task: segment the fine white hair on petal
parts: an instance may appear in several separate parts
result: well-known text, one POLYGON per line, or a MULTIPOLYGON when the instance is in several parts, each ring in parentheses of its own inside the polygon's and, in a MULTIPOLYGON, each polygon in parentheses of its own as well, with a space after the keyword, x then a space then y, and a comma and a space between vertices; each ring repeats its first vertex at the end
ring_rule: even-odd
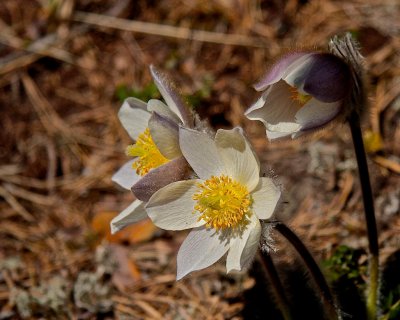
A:
POLYGON ((256 216, 260 219, 269 219, 273 214, 279 202, 281 195, 281 191, 279 187, 275 185, 273 179, 266 177, 261 177, 259 183, 259 184, 255 190, 251 195, 253 200, 253 205, 252 209, 256 216))
POLYGON ((118 116, 120 121, 122 125, 129 135, 133 140, 137 140, 138 136, 145 131, 148 126, 148 121, 151 115, 146 109, 146 104, 142 101, 138 99, 130 97, 126 99, 118 112, 118 116))
POLYGON ((135 159, 134 159, 125 163, 112 177, 112 181, 118 184, 122 187, 128 190, 142 177, 138 175, 135 170, 132 166, 135 161, 135 159))
POLYGON ((226 173, 236 181, 246 186, 250 193, 258 184, 260 169, 259 163, 254 153, 250 144, 244 136, 241 128, 235 128, 231 130, 225 130, 221 129, 217 131, 215 138, 215 142, 222 160, 226 169, 226 173))
POLYGON ((199 220, 200 214, 193 213, 194 207, 196 202, 192 197, 198 189, 197 184, 198 184, 204 181, 195 179, 193 180, 189 180, 174 182, 160 189, 152 195, 145 207, 148 215, 156 226, 168 230, 182 230, 197 227, 205 224, 204 220, 199 220))
POLYGON ((191 272, 205 268, 213 264, 217 261, 228 251, 229 247, 227 242, 219 238, 219 234, 213 229, 208 229, 204 227, 200 227, 192 230, 184 241, 179 250, 177 257, 177 280, 179 280, 191 272))
POLYGON ((135 200, 125 209, 114 218, 112 220, 110 224, 111 228, 111 233, 113 234, 119 231, 129 225, 144 219, 148 217, 144 208, 144 203, 139 200, 135 200))
POLYGON ((274 223, 266 222, 261 222, 261 250, 267 254, 269 254, 272 252, 276 252, 279 250, 276 246, 276 241, 274 237, 274 223))
POLYGON ((259 221, 257 217, 252 213, 249 223, 243 233, 234 238, 230 238, 229 251, 227 256, 226 267, 228 273, 233 270, 241 271, 243 267, 248 266, 254 258, 259 245, 261 234, 261 226, 259 221))
POLYGON ((182 153, 195 172, 200 178, 205 180, 213 176, 219 176, 225 173, 225 169, 214 140, 208 136, 208 134, 194 130, 181 127, 179 133, 180 146, 182 153))

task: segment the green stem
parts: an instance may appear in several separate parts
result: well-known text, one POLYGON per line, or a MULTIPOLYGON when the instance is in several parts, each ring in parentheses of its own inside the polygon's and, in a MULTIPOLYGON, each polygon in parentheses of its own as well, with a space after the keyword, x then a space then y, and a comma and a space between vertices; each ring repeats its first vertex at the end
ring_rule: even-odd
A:
POLYGON ((326 309, 329 319, 339 319, 332 294, 324 276, 311 254, 308 250, 304 244, 293 231, 282 222, 278 221, 273 223, 273 224, 278 232, 289 241, 299 254, 309 271, 311 276, 314 280, 321 295, 323 303, 326 309))
POLYGON ((282 283, 280 279, 272 259, 269 253, 264 251, 260 250, 260 254, 262 262, 264 266, 269 279, 272 285, 272 287, 280 309, 285 320, 292 320, 293 318, 291 314, 289 302, 282 283))
POLYGON ((359 176, 362 192, 365 216, 366 221, 369 247, 369 281, 367 289, 367 309, 368 319, 373 320, 377 318, 378 289, 379 289, 379 252, 378 235, 375 215, 373 198, 369 175, 367 162, 362 135, 359 116, 355 111, 349 116, 349 123, 351 131, 355 153, 358 165, 359 176))

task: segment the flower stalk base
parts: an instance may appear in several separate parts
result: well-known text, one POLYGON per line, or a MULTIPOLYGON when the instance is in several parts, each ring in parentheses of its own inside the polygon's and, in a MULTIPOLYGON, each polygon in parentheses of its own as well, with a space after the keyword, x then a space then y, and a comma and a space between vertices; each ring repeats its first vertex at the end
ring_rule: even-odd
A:
POLYGON ((373 198, 366 156, 360 124, 360 119, 357 113, 353 112, 349 118, 349 122, 358 166, 360 183, 361 185, 367 231, 369 247, 369 280, 367 290, 367 309, 368 319, 372 320, 377 318, 377 308, 379 284, 379 249, 377 228, 375 214, 373 198))
POLYGON ((339 319, 338 313, 335 306, 334 300, 329 287, 325 278, 322 272, 313 257, 304 244, 294 232, 287 226, 282 222, 277 221, 272 223, 277 231, 285 238, 289 241, 299 254, 309 271, 311 276, 315 282, 319 291, 321 295, 323 304, 326 312, 329 319, 335 320, 339 319))
POLYGON ((262 261, 264 267, 272 286, 273 291, 283 317, 286 320, 290 320, 294 319, 291 314, 289 302, 282 283, 269 252, 264 251, 260 249, 260 257, 262 261))

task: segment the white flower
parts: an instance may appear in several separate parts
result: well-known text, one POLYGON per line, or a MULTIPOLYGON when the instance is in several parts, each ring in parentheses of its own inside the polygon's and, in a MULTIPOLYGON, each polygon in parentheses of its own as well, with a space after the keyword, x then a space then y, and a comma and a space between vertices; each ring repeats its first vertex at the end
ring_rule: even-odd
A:
POLYGON ((344 111, 345 101, 351 91, 352 81, 350 68, 344 61, 332 54, 315 52, 297 52, 286 55, 275 64, 254 87, 258 91, 263 91, 262 96, 244 113, 249 119, 262 121, 266 128, 267 137, 271 140, 286 137, 296 138, 306 132, 321 128, 339 116, 348 114, 344 111))
POLYGON ((171 82, 151 65, 150 70, 154 80, 167 105, 159 100, 151 99, 147 104, 135 98, 126 98, 118 114, 121 123, 135 143, 127 147, 126 154, 134 158, 125 164, 113 175, 112 180, 125 189, 132 190, 137 199, 110 222, 112 233, 117 232, 127 225, 146 218, 143 201, 147 201, 153 193, 171 182, 187 178, 190 173, 190 168, 180 150, 178 136, 179 126, 193 127, 193 116, 171 82))
POLYGON ((210 266, 228 252, 226 264, 227 271, 240 270, 251 262, 259 245, 261 230, 259 219, 267 219, 271 217, 279 200, 281 192, 270 178, 260 177, 260 165, 250 145, 239 128, 228 130, 218 130, 214 140, 204 133, 184 128, 180 128, 180 145, 183 154, 199 178, 191 180, 174 182, 159 190, 151 197, 146 206, 146 210, 149 216, 157 226, 169 230, 178 230, 194 228, 190 233, 180 248, 177 259, 177 280, 191 272, 210 266))

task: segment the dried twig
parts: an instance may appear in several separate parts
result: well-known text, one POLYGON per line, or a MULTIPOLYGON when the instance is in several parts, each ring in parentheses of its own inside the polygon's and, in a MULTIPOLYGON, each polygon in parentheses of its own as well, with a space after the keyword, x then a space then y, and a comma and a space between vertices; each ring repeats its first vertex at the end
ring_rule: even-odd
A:
POLYGON ((0 186, 0 196, 4 198, 7 202, 21 217, 30 222, 36 221, 32 214, 27 211, 18 201, 11 193, 2 186, 0 186))
MULTIPOLYGON (((68 52, 60 48, 69 40, 87 31, 91 27, 87 26, 79 26, 70 29, 67 39, 59 37, 57 33, 49 34, 44 37, 37 40, 27 47, 23 48, 23 41, 14 35, 12 29, 8 28, 9 32, 4 33, 0 38, 0 42, 18 49, 26 51, 27 52, 14 52, 0 59, 0 75, 2 75, 20 68, 25 67, 35 62, 43 56, 49 56, 58 60, 72 64, 76 64, 75 58, 68 52)), ((113 7, 105 12, 108 14, 118 16, 128 5, 129 1, 125 0, 120 0, 115 3, 113 7)), ((4 27, 4 23, 1 25, 3 31, 4 27)), ((83 66, 78 63, 81 67, 83 66)))
POLYGON ((183 27, 178 27, 147 22, 129 20, 103 15, 77 11, 72 18, 73 21, 82 22, 88 24, 115 29, 122 30, 166 37, 178 39, 213 43, 217 44, 254 47, 261 48, 266 48, 269 46, 259 38, 238 34, 229 34, 192 29, 183 27))

